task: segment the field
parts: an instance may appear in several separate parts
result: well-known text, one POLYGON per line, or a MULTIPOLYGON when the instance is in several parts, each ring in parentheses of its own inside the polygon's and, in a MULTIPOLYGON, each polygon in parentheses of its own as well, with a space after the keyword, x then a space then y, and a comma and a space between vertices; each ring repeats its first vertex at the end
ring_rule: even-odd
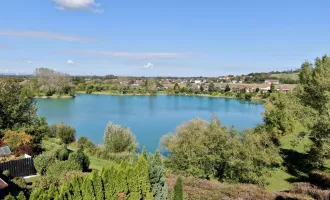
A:
POLYGON ((288 74, 283 73, 279 74, 272 74, 269 76, 273 78, 277 78, 280 79, 278 78, 288 79, 297 80, 299 79, 298 74, 299 73, 290 73, 288 74))

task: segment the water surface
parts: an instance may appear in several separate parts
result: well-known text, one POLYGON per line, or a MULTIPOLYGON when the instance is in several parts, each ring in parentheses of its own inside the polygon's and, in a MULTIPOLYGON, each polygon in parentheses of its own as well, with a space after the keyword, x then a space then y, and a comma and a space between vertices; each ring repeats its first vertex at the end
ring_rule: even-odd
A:
POLYGON ((37 99, 38 115, 46 117, 49 124, 53 124, 61 121, 76 128, 77 132, 77 137, 82 136, 87 136, 96 144, 103 144, 103 139, 104 129, 109 121, 129 127, 136 136, 139 143, 139 147, 146 146, 148 151, 154 151, 159 145, 159 140, 164 134, 175 131, 176 126, 183 122, 191 120, 195 117, 199 117, 207 120, 211 119, 213 113, 217 115, 223 124, 230 126, 234 125, 240 130, 253 127, 262 122, 262 118, 261 113, 265 111, 263 104, 254 102, 234 99, 199 97, 177 96, 168 96, 164 95, 154 96, 116 96, 79 94, 75 99, 37 99))

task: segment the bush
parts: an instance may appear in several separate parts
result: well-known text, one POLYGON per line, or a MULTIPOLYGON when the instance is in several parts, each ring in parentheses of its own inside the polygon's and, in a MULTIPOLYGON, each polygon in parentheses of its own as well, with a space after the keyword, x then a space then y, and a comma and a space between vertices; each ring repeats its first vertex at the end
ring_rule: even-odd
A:
POLYGON ((18 186, 17 190, 26 189, 27 189, 27 185, 24 179, 20 177, 17 177, 11 180, 14 184, 17 188, 18 186))
POLYGON ((64 174, 70 171, 81 171, 81 167, 80 164, 69 160, 65 161, 61 161, 56 163, 54 163, 48 167, 47 171, 47 175, 57 177, 59 177, 64 174))
POLYGON ((329 200, 330 196, 330 191, 328 190, 322 190, 313 185, 312 185, 309 183, 295 183, 290 191, 294 193, 303 194, 309 195, 310 196, 315 199, 322 200, 329 200))
POLYGON ((55 157, 53 155, 49 155, 49 154, 44 153, 38 156, 34 159, 34 164, 37 171, 40 175, 42 175, 46 174, 47 168, 55 162, 55 157))
POLYGON ((252 131, 248 131, 241 133, 234 129, 229 129, 221 124, 217 118, 213 118, 210 123, 201 119, 197 118, 179 126, 174 134, 165 135, 162 139, 163 146, 168 150, 169 154, 166 160, 167 166, 179 174, 204 178, 218 178, 223 181, 231 182, 250 183, 261 185, 266 184, 268 179, 275 168, 281 163, 282 159, 279 153, 279 149, 275 146, 266 133, 257 134, 252 131))
POLYGON ((64 144, 68 144, 74 141, 75 140, 75 136, 76 130, 70 126, 62 124, 64 123, 62 122, 60 122, 57 126, 57 137, 61 139, 64 144))
POLYGON ((111 122, 109 122, 105 130, 104 136, 104 140, 105 146, 106 151, 113 153, 118 153, 127 151, 130 152, 135 152, 137 149, 138 144, 137 144, 135 136, 134 136, 129 128, 118 125, 116 125, 111 122))
POLYGON ((95 147, 95 145, 86 137, 80 137, 77 141, 78 148, 80 148, 84 150, 85 149, 91 149, 95 147))
POLYGON ((69 156, 69 152, 67 148, 63 147, 62 147, 58 149, 57 148, 56 154, 56 158, 61 161, 63 161, 67 160, 69 156))
POLYGON ((81 170, 86 171, 89 167, 89 163, 90 165, 89 157, 81 150, 76 151, 78 152, 74 152, 69 155, 69 161, 76 163, 79 165, 81 170))
POLYGON ((322 187, 330 188, 330 174, 320 171, 313 171, 309 173, 309 181, 314 184, 322 187))
POLYGON ((10 176, 10 171, 8 170, 4 170, 2 174, 7 178, 11 177, 10 176))

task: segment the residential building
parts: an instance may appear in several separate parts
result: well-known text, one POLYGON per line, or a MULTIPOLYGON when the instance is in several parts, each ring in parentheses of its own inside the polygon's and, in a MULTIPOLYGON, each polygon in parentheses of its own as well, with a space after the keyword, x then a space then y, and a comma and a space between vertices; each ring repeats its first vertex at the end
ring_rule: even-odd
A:
POLYGON ((275 80, 269 79, 270 80, 265 80, 265 82, 263 83, 268 84, 272 84, 272 83, 276 85, 278 85, 280 83, 279 80, 275 80))

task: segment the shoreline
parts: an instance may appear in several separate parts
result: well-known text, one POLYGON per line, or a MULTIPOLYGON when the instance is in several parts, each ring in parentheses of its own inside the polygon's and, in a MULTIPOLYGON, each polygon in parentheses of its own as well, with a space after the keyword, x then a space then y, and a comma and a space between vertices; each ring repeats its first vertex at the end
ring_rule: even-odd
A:
POLYGON ((66 96, 68 95, 60 96, 54 95, 52 96, 34 96, 35 99, 71 99, 76 97, 74 96, 66 96))
MULTIPOLYGON (((94 92, 89 95, 99 95, 118 96, 181 96, 200 97, 215 98, 234 99, 241 100, 258 102, 260 103, 264 103, 265 101, 265 99, 254 98, 248 99, 243 99, 232 96, 215 96, 204 94, 199 95, 193 94, 185 94, 187 95, 179 94, 175 94, 171 95, 164 93, 158 93, 154 95, 148 94, 120 94, 105 92, 94 92)), ((82 91, 77 91, 76 94, 87 94, 86 92, 82 91)))

